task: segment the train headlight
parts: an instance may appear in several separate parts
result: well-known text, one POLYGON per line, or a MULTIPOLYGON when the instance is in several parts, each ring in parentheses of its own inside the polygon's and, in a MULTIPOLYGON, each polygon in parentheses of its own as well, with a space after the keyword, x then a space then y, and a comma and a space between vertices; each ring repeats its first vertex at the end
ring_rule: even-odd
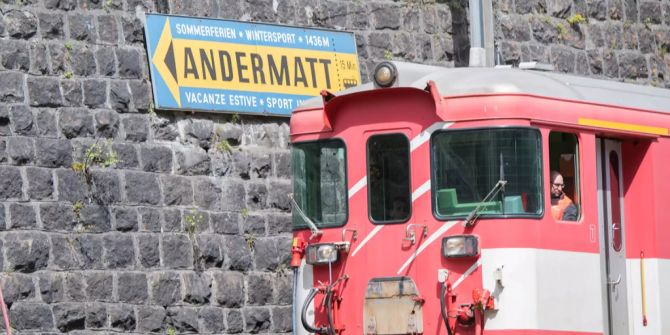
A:
POLYGON ((306 250, 306 263, 312 265, 319 265, 324 264, 333 263, 337 262, 339 254, 339 247, 337 244, 329 243, 325 243, 321 244, 317 244, 309 245, 306 250))
POLYGON ((473 235, 458 235, 456 236, 451 236, 443 238, 442 243, 442 253, 444 257, 449 258, 457 258, 474 257, 479 254, 479 245, 477 236, 473 235))
POLYGON ((374 82, 377 87, 383 87, 381 88, 391 87, 397 79, 397 70, 394 64, 390 62, 385 61, 378 64, 374 71, 374 82))

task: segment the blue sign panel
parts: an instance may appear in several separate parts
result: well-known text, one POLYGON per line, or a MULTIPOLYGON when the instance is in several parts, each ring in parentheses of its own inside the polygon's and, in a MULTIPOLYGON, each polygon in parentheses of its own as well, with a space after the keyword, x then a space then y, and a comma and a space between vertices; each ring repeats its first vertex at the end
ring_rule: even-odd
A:
POLYGON ((360 79, 355 39, 353 33, 234 21, 148 14, 145 27, 151 74, 156 108, 162 109, 203 110, 288 116, 302 101, 319 95, 322 90, 334 92, 360 84, 360 79))

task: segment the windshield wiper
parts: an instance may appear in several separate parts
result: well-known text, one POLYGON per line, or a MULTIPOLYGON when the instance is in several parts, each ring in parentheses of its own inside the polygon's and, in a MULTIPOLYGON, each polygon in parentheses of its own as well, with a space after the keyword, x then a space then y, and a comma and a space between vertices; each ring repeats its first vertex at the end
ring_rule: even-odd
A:
POLYGON ((309 239, 311 239, 322 234, 322 231, 318 229, 318 228, 314 222, 308 217, 305 214, 295 200, 293 196, 293 194, 287 194, 290 199, 294 209, 295 209, 302 219, 306 222, 309 227, 312 234, 309 239))
POLYGON ((465 227, 469 227, 473 226, 479 215, 480 210, 485 207, 485 203, 491 201, 489 200, 493 198, 502 190, 504 190, 504 187, 508 181, 500 179, 494 186, 488 194, 478 203, 477 207, 473 209, 465 219, 465 227))

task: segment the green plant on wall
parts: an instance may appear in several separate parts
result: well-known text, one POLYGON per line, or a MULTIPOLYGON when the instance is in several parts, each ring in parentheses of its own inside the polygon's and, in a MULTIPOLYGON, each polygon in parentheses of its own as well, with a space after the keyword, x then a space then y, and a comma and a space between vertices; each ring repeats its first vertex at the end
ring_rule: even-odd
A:
POLYGON ((572 26, 574 26, 586 22, 586 18, 581 14, 580 13, 576 13, 567 18, 566 21, 572 26))
POLYGON ((184 218, 185 226, 185 230, 189 236, 189 237, 194 238, 195 233, 198 231, 198 227, 204 223, 204 216, 202 213, 198 213, 194 210, 191 210, 191 212, 185 215, 184 218))
POLYGON ((245 233, 244 237, 248 247, 252 252, 255 248, 256 235, 252 233, 245 233))
POLYGON ((567 29, 562 23, 558 23, 555 27, 556 29, 557 35, 558 33, 559 38, 564 39, 567 35, 567 29))
POLYGON ((117 153, 111 148, 111 141, 108 141, 103 144, 97 142, 86 149, 81 160, 73 162, 71 166, 73 171, 83 177, 88 185, 91 185, 92 181, 91 167, 99 167, 106 168, 117 164, 119 161, 117 153))

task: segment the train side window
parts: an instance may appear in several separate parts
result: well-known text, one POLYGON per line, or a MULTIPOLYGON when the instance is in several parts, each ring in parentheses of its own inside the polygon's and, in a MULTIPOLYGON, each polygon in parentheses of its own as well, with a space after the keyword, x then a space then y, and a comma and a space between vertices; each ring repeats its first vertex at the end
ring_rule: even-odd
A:
POLYGON ((384 134, 371 136, 367 142, 367 166, 368 184, 369 216, 373 223, 399 223, 408 221, 411 211, 410 170, 409 155, 409 141, 404 134, 384 134))
POLYGON ((549 135, 549 146, 550 162, 549 185, 551 196, 551 211, 552 217, 556 220, 569 221, 577 221, 581 214, 580 198, 579 179, 578 140, 576 135, 571 133, 552 131, 549 135))

